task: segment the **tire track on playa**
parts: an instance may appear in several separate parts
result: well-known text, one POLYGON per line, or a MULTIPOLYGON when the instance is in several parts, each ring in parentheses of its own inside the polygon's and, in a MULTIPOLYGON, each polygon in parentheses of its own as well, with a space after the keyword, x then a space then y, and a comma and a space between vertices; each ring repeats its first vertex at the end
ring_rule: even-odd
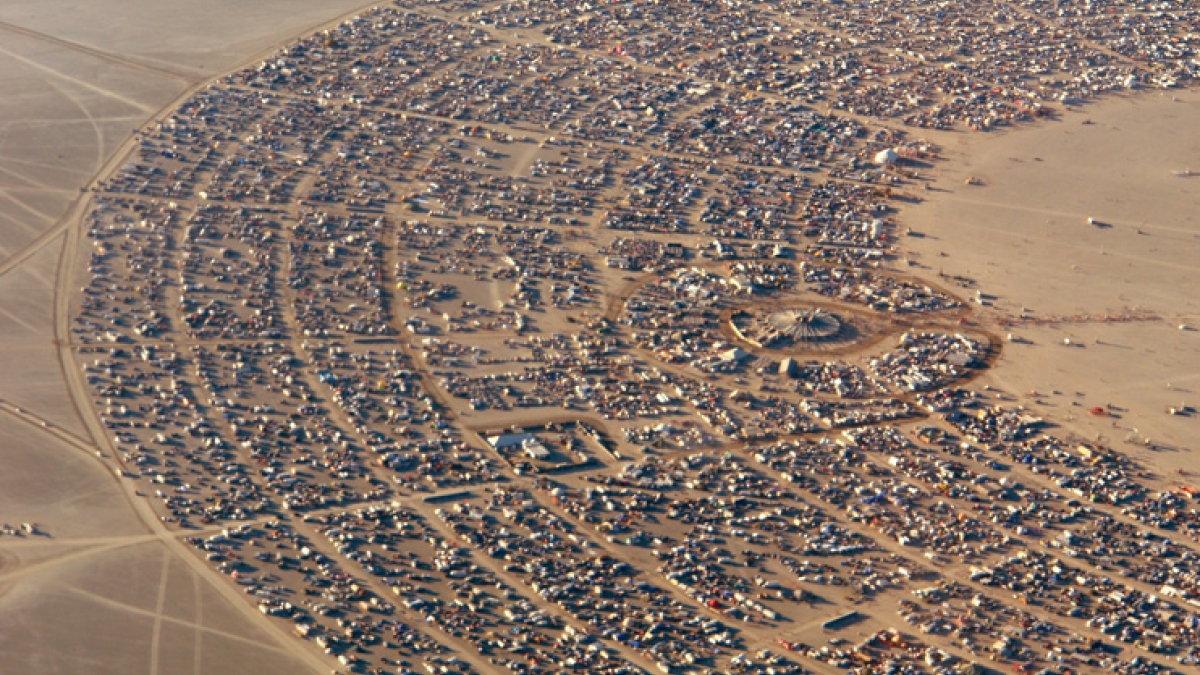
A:
POLYGON ((0 399, 0 411, 5 413, 27 424, 57 437, 69 445, 83 452, 90 454, 98 452, 98 448, 93 444, 62 428, 9 402, 0 399))
MULTIPOLYGON (((1174 269, 1190 272, 1200 272, 1200 264, 1185 264, 1122 252, 1118 244, 1102 244, 1085 248, 1079 248, 1082 252, 1144 263, 1157 267, 1174 269)), ((972 222, 968 219, 958 220, 958 227, 968 227, 1017 240, 1026 240, 1048 242, 1061 242, 1061 239, 1029 232, 1017 232, 1001 226, 989 226, 972 222)), ((1040 214, 1061 215, 1072 217, 1080 217, 1072 214, 1058 214, 1044 210, 988 203, 981 205, 1035 212, 1040 214)), ((1182 241, 1177 239, 1167 239, 1168 243, 1184 245, 1182 241)), ((1149 229, 1154 226, 1134 226, 1149 229)))
POLYGON ((103 546, 91 547, 69 553, 65 555, 15 569, 0 575, 0 582, 18 580, 36 572, 54 568, 81 559, 143 544, 153 541, 154 537, 146 535, 129 537, 127 541, 103 546))
MULTIPOLYGON (((79 490, 65 497, 46 504, 47 507, 54 507, 59 508, 83 502, 98 496, 103 496, 110 493, 103 487, 91 490, 79 490)), ((104 538, 94 538, 98 540, 104 538)))
MULTIPOLYGON (((77 174, 87 174, 86 170, 73 167, 56 166, 53 162, 37 161, 10 154, 0 153, 0 160, 9 165, 19 165, 42 169, 54 169, 64 173, 77 174)), ((124 115, 119 118, 98 118, 107 121, 123 121, 130 122, 141 121, 141 117, 134 115, 124 115)), ((57 191, 74 193, 78 190, 62 188, 57 189, 47 188, 57 191)), ((34 124, 40 123, 44 125, 49 123, 43 120, 29 123, 34 124)))
MULTIPOLYGON (((0 188, 0 193, 14 204, 29 213, 44 219, 49 220, 52 216, 44 212, 29 204, 25 201, 14 196, 9 189, 0 188)), ((30 226, 26 225, 27 229, 30 226)))
POLYGON ((92 129, 95 140, 96 154, 94 170, 99 170, 104 164, 105 149, 103 132, 95 117, 79 99, 65 87, 48 79, 47 83, 78 108, 92 129))
POLYGON ((201 671, 202 655, 202 645, 205 628, 203 622, 203 596, 201 583, 198 575, 192 575, 195 606, 193 660, 193 675, 200 675, 201 671))
MULTIPOLYGON (((939 200, 942 203, 957 203, 1005 210, 1018 211, 1040 215, 1047 215, 1073 219, 1082 221, 1089 217, 1082 213, 1032 206, 1024 206, 1014 202, 1004 202, 953 196, 946 196, 939 200)), ((1117 220, 1103 219, 1105 224, 1142 229, 1151 229, 1189 235, 1194 235, 1193 231, 1186 229, 1153 224, 1134 224, 1117 220)))
POLYGON ((153 66, 136 61, 102 50, 84 45, 0 20, 0 30, 6 31, 49 43, 91 56, 104 61, 156 75, 183 80, 190 81, 195 78, 188 75, 165 68, 153 66))
POLYGON ((11 255, 0 263, 0 276, 5 275, 32 257, 47 245, 59 237, 71 224, 73 218, 80 219, 91 201, 90 197, 77 197, 72 203, 67 212, 55 225, 45 230, 30 242, 11 255))
POLYGON ((0 314, 9 319, 14 323, 24 328, 34 335, 39 334, 39 328, 33 324, 20 317, 18 314, 0 306, 0 314))
POLYGON ((4 551, 19 551, 26 548, 44 548, 50 546, 73 547, 93 547, 107 545, 124 545, 135 544, 153 541, 152 535, 146 534, 136 535, 106 536, 98 537, 49 537, 45 535, 39 535, 35 537, 24 537, 13 540, 6 541, 4 545, 4 551))
MULTIPOLYGON (((36 227, 31 225, 26 221, 13 216, 10 212, 4 211, 0 211, 0 218, 17 228, 31 232, 36 234, 38 231, 36 227)), ((6 192, 0 187, 0 196, 3 196, 6 192)), ((0 249, 0 250, 7 254, 7 249, 0 249)))
POLYGON ((200 633, 207 633, 244 644, 252 645, 265 650, 282 653, 282 649, 269 646, 243 635, 209 627, 170 616, 163 616, 159 617, 152 611, 124 602, 73 586, 66 586, 65 589, 71 593, 111 607, 117 608, 140 616, 161 618, 162 622, 173 625, 194 629, 200 633))
MULTIPOLYGON (((40 128, 61 127, 79 123, 78 119, 19 119, 11 121, 0 121, 0 131, 11 133, 14 129, 19 130, 29 128, 40 128)), ((129 124, 136 124, 142 121, 142 117, 132 114, 119 114, 117 115, 105 115, 93 116, 97 122, 129 124)), ((44 163, 23 162, 30 165, 48 166, 44 163)), ((87 173, 82 170, 77 170, 76 173, 87 173)), ((13 158, 7 158, 11 161, 20 161, 13 158)))
POLYGON ((0 165, 0 174, 4 174, 28 184, 29 185, 12 185, 2 186, 6 190, 12 189, 31 190, 36 190, 50 192, 58 192, 69 193, 74 192, 71 190, 56 188, 44 182, 33 179, 26 175, 0 165))
POLYGON ((163 549, 162 566, 155 610, 155 619, 151 636, 150 675, 159 675, 161 635, 165 602, 168 587, 169 571, 171 558, 169 550, 163 549))
POLYGON ((64 81, 69 82, 99 95, 119 102, 148 114, 155 112, 154 108, 146 104, 67 74, 59 70, 42 64, 34 60, 7 49, 0 47, 0 53, 19 62, 64 81))

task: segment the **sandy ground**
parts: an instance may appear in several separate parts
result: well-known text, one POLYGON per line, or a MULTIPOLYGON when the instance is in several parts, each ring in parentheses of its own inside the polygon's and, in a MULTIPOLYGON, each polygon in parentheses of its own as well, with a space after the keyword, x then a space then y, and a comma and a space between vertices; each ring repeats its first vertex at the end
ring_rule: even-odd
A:
POLYGON ((256 0, 252 3, 221 0, 199 3, 182 0, 143 0, 83 2, 47 2, 35 0, 10 0, 0 6, 0 27, 38 33, 71 43, 74 49, 89 49, 125 62, 185 75, 194 80, 196 75, 211 77, 224 72, 300 32, 358 8, 371 6, 361 0, 256 0), (126 20, 114 21, 110 18, 117 11, 126 20))
POLYGON ((0 370, 0 518, 1 524, 35 523, 44 536, 0 537, 0 671, 16 673, 262 673, 305 673, 315 662, 281 652, 278 635, 260 632, 245 603, 231 604, 228 585, 214 586, 209 574, 187 562, 162 530, 146 526, 146 515, 106 470, 72 441, 87 436, 73 405, 55 343, 54 312, 57 282, 66 226, 77 220, 85 187, 135 130, 195 84, 275 48, 281 42, 365 4, 360 0, 272 0, 261 2, 26 2, 22 0, 0 4, 0 195, 0 370), (129 20, 110 20, 117 13, 129 20))
POLYGON ((1118 324, 1076 320, 1014 327, 1008 330, 1029 343, 1011 344, 985 381, 1031 405, 1031 390, 1047 395, 1033 408, 1052 420, 1091 439, 1097 436, 1167 472, 1193 464, 1200 418, 1167 414, 1169 406, 1200 405, 1200 332, 1178 328, 1200 324, 1200 298, 1193 287, 1200 268, 1200 178, 1182 176, 1189 168, 1200 173, 1200 127, 1190 122, 1200 117, 1200 93, 1194 92, 1145 92, 1068 113, 1058 122, 1004 134, 941 136, 947 160, 934 168, 934 191, 919 192, 927 200, 902 212, 901 220, 918 234, 903 241, 926 276, 936 280, 939 272, 974 279, 986 302, 993 295, 993 316, 1041 318, 1103 315, 1133 309, 1154 313, 1162 320, 1118 324), (1110 403, 1115 407, 1112 417, 1096 418, 1087 411, 1110 403), (968 176, 979 178, 981 186, 965 185, 968 176), (1147 436, 1157 451, 1144 447, 1147 436))
POLYGON ((18 572, 0 575, 6 591, 0 597, 0 655, 7 672, 22 673, 202 673, 304 672, 297 663, 245 618, 231 610, 229 605, 158 542, 127 544, 115 539, 113 543, 71 548, 53 542, 15 547, 16 556, 31 555, 18 572))

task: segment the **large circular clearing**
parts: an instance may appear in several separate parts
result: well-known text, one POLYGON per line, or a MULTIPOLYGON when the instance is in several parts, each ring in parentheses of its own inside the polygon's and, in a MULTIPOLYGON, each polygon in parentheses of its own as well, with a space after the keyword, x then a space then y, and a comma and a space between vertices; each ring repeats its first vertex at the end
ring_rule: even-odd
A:
POLYGON ((817 342, 833 338, 841 331, 841 320, 831 313, 816 309, 788 309, 768 315, 765 319, 766 326, 778 336, 797 342, 817 342))

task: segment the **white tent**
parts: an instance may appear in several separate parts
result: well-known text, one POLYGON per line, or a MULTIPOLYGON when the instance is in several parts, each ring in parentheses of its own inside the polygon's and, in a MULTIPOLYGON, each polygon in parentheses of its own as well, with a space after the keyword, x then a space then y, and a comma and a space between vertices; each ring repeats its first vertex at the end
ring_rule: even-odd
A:
POLYGON ((890 166, 896 163, 899 158, 899 154, 894 149, 888 148, 877 153, 874 158, 875 163, 884 166, 890 166))
POLYGON ((750 357, 751 355, 747 352, 739 347, 735 347, 720 354, 720 359, 727 362, 737 362, 750 357))

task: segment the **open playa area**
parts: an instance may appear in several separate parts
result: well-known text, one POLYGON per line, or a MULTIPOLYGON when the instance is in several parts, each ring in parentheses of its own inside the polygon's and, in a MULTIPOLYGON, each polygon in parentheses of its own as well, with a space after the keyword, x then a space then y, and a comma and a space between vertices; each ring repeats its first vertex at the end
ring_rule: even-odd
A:
POLYGON ((910 238, 907 246, 924 271, 969 277, 990 299, 989 308, 1023 343, 1011 346, 1001 366, 990 373, 994 385, 1037 403, 1037 410, 1094 440, 1097 434, 1162 471, 1192 468, 1196 460, 1197 418, 1168 412, 1191 406, 1200 380, 1200 304, 1192 285, 1200 268, 1200 182, 1189 175, 1200 157, 1200 129, 1187 121, 1200 119, 1200 99, 1194 91, 1132 94, 1068 112, 1061 121, 1014 133, 946 140, 948 160, 923 205, 905 210, 904 223, 925 236, 910 238), (1087 414, 1091 407, 1110 404, 1121 409, 1119 415, 1101 419, 1087 414), (980 180, 978 187, 964 184, 972 175, 980 180))
POLYGON ((1200 434, 1200 90, 1200 7, 1185 0, 995 0, 963 6, 926 2, 461 0, 66 3, 11 0, 0 12, 0 503, 0 672, 49 674, 512 673, 840 675, 1185 674, 1200 665, 1200 434))

